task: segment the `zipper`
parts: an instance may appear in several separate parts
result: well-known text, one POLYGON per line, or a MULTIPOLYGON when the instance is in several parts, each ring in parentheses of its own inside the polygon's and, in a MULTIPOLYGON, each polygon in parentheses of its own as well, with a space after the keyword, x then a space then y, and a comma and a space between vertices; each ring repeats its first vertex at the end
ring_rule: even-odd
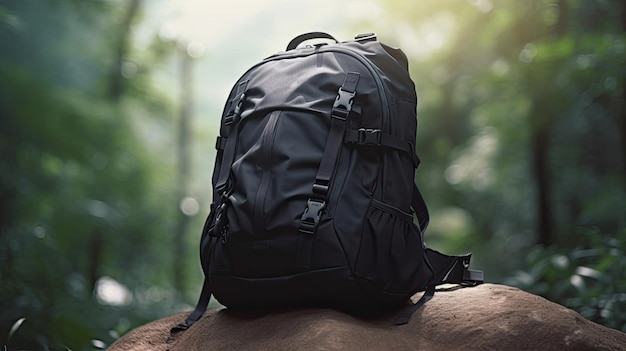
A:
POLYGON ((254 206, 254 223, 258 223, 262 224, 261 228, 265 229, 265 217, 263 213, 264 207, 264 202, 269 186, 271 178, 271 163, 273 143, 276 135, 276 128, 281 110, 277 110, 270 113, 269 119, 261 135, 261 144, 260 155, 258 164, 262 171, 262 175, 255 199, 254 206))
POLYGON ((371 62, 363 56, 351 50, 336 46, 340 44, 332 44, 316 48, 296 50, 293 53, 289 52, 284 52, 273 55, 267 58, 251 67, 243 74, 239 80, 240 81, 253 70, 262 65, 268 62, 286 59, 304 57, 327 52, 335 52, 347 55, 355 59, 365 66, 375 81, 379 95, 379 99, 381 102, 383 121, 383 130, 390 124, 389 117, 390 115, 388 99, 382 80, 371 62))

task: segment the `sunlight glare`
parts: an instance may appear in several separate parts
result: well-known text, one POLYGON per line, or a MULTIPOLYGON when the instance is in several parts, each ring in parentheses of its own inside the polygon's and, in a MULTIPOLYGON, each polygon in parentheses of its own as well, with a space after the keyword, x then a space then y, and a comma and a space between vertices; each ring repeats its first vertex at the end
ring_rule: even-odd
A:
POLYGON ((469 3, 477 8, 480 12, 484 13, 488 13, 492 10, 494 5, 492 1, 490 0, 469 0, 469 3))
POLYGON ((178 0, 174 1, 166 1, 161 9, 160 14, 163 20, 159 29, 159 36, 163 39, 185 41, 196 41, 206 43, 212 43, 221 36, 236 30, 237 26, 258 13, 262 10, 276 5, 285 1, 279 0, 245 0, 214 2, 208 2, 204 0, 178 0))
POLYGON ((449 12, 442 12, 435 15, 427 21, 423 22, 416 30, 413 24, 402 21, 396 25, 396 36, 400 42, 400 45, 407 54, 413 58, 419 60, 423 60, 428 58, 435 52, 442 49, 451 38, 456 28, 453 17, 449 12))
POLYGON ((197 200, 195 198, 191 197, 186 197, 181 200, 179 205, 181 212, 185 214, 187 216, 192 216, 196 215, 199 211, 199 204, 197 200))
POLYGON ((193 58, 199 58, 203 56, 206 50, 206 48, 204 44, 198 41, 191 41, 187 46, 186 50, 188 55, 193 58))
POLYGON ((113 306, 125 306, 131 303, 132 299, 132 295, 127 287, 110 277, 106 276, 99 278, 96 284, 95 294, 98 301, 101 304, 113 306))

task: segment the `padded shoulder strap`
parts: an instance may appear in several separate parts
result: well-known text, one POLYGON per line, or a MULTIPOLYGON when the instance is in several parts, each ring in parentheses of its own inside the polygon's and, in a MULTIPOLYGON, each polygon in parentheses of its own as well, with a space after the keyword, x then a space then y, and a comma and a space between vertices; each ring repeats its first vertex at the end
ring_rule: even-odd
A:
POLYGON ((427 287, 425 292, 418 302, 410 305, 401 311, 394 321, 394 325, 400 325, 408 323, 413 313, 433 297, 436 285, 445 283, 460 284, 466 286, 475 286, 484 282, 483 272, 478 270, 473 270, 469 269, 471 254, 460 256, 452 256, 446 255, 427 247, 426 252, 427 259, 430 264, 434 274, 433 280, 427 287))
POLYGON ((437 285, 446 283, 457 284, 472 286, 478 285, 484 282, 484 275, 482 271, 469 269, 470 264, 471 254, 455 256, 446 255, 433 249, 427 248, 426 251, 427 258, 430 263, 434 273, 433 284, 437 285))

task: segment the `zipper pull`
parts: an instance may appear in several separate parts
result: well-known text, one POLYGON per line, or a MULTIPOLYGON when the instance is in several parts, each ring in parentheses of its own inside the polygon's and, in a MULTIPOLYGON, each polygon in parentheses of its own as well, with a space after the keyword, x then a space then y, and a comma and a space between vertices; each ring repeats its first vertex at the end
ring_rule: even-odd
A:
POLYGON ((222 227, 221 238, 221 244, 224 245, 227 243, 228 237, 228 227, 229 226, 225 225, 222 227))

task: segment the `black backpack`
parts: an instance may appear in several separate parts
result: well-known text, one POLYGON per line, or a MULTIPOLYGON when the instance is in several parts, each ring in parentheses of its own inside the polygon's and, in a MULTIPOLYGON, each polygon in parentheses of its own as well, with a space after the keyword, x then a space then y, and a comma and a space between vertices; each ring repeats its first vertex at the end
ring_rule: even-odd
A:
POLYGON ((286 51, 271 56, 249 69, 233 87, 223 112, 213 179, 213 203, 202 232, 200 252, 205 281, 198 305, 185 322, 173 329, 185 330, 201 317, 212 295, 231 310, 285 306, 325 306, 357 313, 377 313, 400 307, 416 292, 426 291, 419 303, 409 305, 396 319, 396 324, 406 323, 413 312, 433 295, 435 286, 444 282, 474 285, 483 282, 482 272, 469 270, 470 255, 448 256, 427 248, 422 236, 429 220, 427 208, 414 182, 414 172, 420 161, 415 153, 417 98, 404 53, 377 41, 374 34, 359 35, 352 41, 340 43, 327 33, 302 34, 290 42, 286 51), (322 38, 336 43, 301 46, 304 41, 322 38))

